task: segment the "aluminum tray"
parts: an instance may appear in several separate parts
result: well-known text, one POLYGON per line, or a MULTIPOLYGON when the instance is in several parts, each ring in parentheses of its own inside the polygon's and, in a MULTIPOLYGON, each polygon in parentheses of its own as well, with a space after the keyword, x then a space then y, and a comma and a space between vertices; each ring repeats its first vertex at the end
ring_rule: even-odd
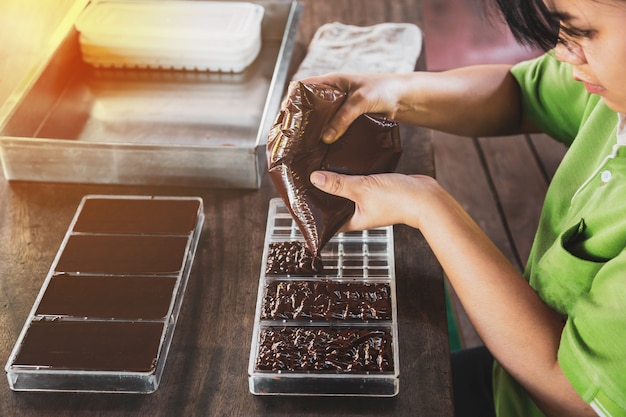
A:
POLYGON ((387 397, 397 395, 399 387, 399 360, 393 236, 393 228, 389 227, 359 232, 341 233, 332 238, 322 251, 325 269, 322 274, 307 276, 271 275, 266 273, 269 243, 295 241, 305 241, 281 199, 275 198, 270 202, 254 327, 251 343, 249 367, 249 388, 251 393, 258 395, 313 395, 336 396, 368 396, 387 397), (290 332, 294 329, 328 332, 340 332, 347 330, 386 332, 391 340, 391 360, 389 369, 383 371, 309 370, 261 370, 257 363, 262 343, 261 338, 266 329, 290 332), (268 318, 263 314, 266 285, 273 283, 292 283, 301 281, 335 285, 383 285, 389 288, 391 311, 380 319, 362 318, 329 318, 309 317, 287 318, 268 318))
POLYGON ((150 393, 158 388, 175 328, 204 220, 203 203, 199 197, 99 196, 83 197, 5 367, 10 388, 16 391, 38 391, 150 393))
POLYGON ((85 4, 78 1, 54 37, 52 50, 0 109, 0 154, 6 180, 191 186, 258 189, 264 164, 261 150, 280 106, 303 5, 295 1, 261 0, 256 2, 265 8, 262 30, 262 49, 256 61, 242 73, 217 73, 197 71, 96 69, 85 63, 81 55, 77 30, 73 25, 85 4))

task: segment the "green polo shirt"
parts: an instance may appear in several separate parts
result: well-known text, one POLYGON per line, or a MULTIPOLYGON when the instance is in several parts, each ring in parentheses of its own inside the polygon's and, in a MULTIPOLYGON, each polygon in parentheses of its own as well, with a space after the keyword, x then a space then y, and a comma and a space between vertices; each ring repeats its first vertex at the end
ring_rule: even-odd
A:
MULTIPOLYGON (((618 115, 606 106, 599 96, 589 94, 582 84, 573 80, 571 66, 561 63, 549 53, 537 59, 519 64, 511 70, 521 87, 524 109, 534 123, 549 135, 570 146, 548 189, 538 228, 525 273, 530 284, 546 303, 565 317, 565 325, 558 352, 558 360, 567 377, 584 400, 603 416, 626 416, 626 146, 616 146, 618 115)), ((494 395, 497 415, 503 417, 522 417, 543 416, 524 391, 497 363, 494 369, 494 395)))

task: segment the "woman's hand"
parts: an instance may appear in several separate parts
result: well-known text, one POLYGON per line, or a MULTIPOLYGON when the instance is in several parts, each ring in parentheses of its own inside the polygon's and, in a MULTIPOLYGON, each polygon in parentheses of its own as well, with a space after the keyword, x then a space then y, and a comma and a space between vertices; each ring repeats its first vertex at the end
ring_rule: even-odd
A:
POLYGON ((355 213, 342 230, 359 230, 401 223, 420 229, 443 268, 480 337, 500 364, 523 385, 548 416, 591 416, 595 413, 580 397, 566 378, 558 362, 557 355, 563 324, 561 316, 547 306, 539 297, 517 270, 502 254, 460 205, 433 178, 422 176, 410 176, 398 174, 383 174, 367 176, 350 176, 317 170, 311 174, 311 182, 324 191, 350 199, 356 203, 355 213))
POLYGON ((344 175, 326 171, 316 171, 311 174, 311 182, 317 187, 326 192, 346 198, 355 202, 355 212, 351 219, 343 226, 342 231, 353 230, 362 230, 396 224, 405 224, 419 228, 422 209, 433 197, 439 187, 434 178, 419 175, 411 176, 393 173, 364 176, 356 176, 344 175))
POLYGON ((338 139, 358 116, 365 113, 374 113, 383 114, 392 119, 396 118, 403 88, 402 76, 390 74, 344 74, 335 73, 322 76, 306 78, 300 81, 309 84, 325 84, 339 89, 347 93, 347 97, 344 103, 337 112, 322 135, 324 142, 331 143, 338 139))
POLYGON ((518 83, 511 74, 509 65, 482 65, 441 72, 415 72, 403 74, 345 74, 335 73, 303 79, 303 83, 326 84, 346 92, 347 98, 327 127, 322 137, 326 143, 331 143, 339 138, 356 118, 363 113, 380 113, 400 123, 408 123, 447 132, 461 136, 499 136, 538 131, 523 113, 518 83))

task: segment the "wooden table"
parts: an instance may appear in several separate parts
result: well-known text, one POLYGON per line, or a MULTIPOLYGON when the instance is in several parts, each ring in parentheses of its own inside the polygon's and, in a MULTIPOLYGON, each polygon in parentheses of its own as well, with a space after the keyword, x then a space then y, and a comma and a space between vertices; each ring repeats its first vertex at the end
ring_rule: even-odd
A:
MULTIPOLYGON (((196 195, 204 199, 206 220, 161 385, 155 393, 149 395, 44 393, 12 392, 6 382, 0 384, 0 416, 6 416, 236 416, 371 415, 447 417, 453 415, 443 277, 440 267, 418 231, 402 226, 395 226, 395 239, 400 362, 400 393, 394 398, 286 397, 256 397, 248 392, 247 367, 269 199, 278 196, 266 174, 259 190, 227 190, 9 182, 0 177, 0 333, 0 361, 4 365, 33 304, 80 199, 87 194, 196 195)), ((74 1, 2 0, 3 18, 23 22, 18 27, 0 25, 1 64, 0 100, 5 99, 11 86, 36 58, 36 51, 45 44, 46 32, 32 28, 52 30, 74 1)), ((298 34, 299 53, 295 53, 293 64, 297 65, 317 27, 324 23, 338 21, 349 24, 366 25, 384 22, 422 22, 419 0, 309 0, 304 2, 304 10, 298 34)), ((406 126, 401 129, 405 150, 399 171, 434 175, 431 134, 428 130, 406 126)))

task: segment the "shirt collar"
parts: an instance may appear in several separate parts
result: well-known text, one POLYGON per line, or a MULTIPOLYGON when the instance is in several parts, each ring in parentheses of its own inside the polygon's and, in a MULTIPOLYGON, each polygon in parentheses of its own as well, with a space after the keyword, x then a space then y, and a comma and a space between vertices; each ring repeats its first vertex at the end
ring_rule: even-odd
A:
POLYGON ((626 114, 620 113, 618 113, 617 139, 617 144, 620 145, 626 145, 626 114))

